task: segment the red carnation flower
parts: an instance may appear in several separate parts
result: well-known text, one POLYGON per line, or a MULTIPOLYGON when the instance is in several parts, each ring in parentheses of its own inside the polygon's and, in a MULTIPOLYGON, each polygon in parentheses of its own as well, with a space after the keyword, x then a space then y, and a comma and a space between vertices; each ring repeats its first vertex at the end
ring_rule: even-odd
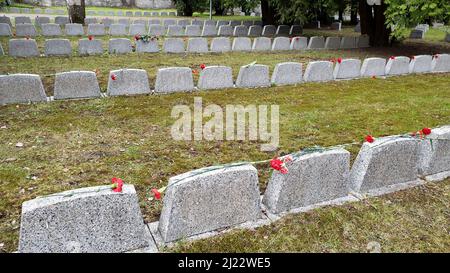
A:
POLYGON ((151 189, 151 191, 154 195, 155 199, 157 200, 161 199, 161 193, 157 190, 159 189, 153 188, 155 189, 151 189))
POLYGON ((337 61, 339 64, 342 62, 342 58, 338 58, 337 61))
POLYGON ((425 135, 427 135, 431 134, 431 129, 426 127, 422 129, 422 133, 425 135))
POLYGON ((282 172, 280 173, 284 174, 288 173, 288 170, 285 165, 285 162, 279 159, 280 158, 275 158, 270 161, 270 163, 271 167, 276 170, 282 172))
POLYGON ((435 54, 434 57, 435 58, 437 59, 439 56, 439 54, 435 54))
POLYGON ((413 60, 415 59, 415 56, 411 56, 410 59, 413 60))
POLYGON ((111 77, 112 80, 116 80, 117 79, 116 75, 112 74, 111 77))
POLYGON ((200 67, 202 70, 206 68, 205 64, 201 64, 200 67))
POLYGON ((119 178, 114 177, 113 179, 112 177, 113 191, 116 192, 122 192, 123 182, 123 180, 119 178))
POLYGON ((368 143, 372 143, 376 140, 370 135, 368 135, 365 137, 365 141, 370 142, 368 143))
POLYGON ((395 56, 390 56, 390 59, 394 60, 395 58, 395 56))
POLYGON ((299 39, 299 37, 296 37, 295 40, 298 41, 299 39))
POLYGON ((141 38, 139 34, 136 34, 134 37, 136 41, 140 39, 141 38))
POLYGON ((88 38, 90 41, 93 40, 94 37, 91 35, 89 35, 88 38))

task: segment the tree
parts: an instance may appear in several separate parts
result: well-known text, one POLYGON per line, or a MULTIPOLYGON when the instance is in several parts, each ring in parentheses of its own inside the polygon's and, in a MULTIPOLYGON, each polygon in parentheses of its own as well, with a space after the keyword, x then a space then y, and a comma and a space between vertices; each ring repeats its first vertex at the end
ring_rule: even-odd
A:
POLYGON ((71 23, 76 23, 83 24, 86 15, 85 10, 85 0, 66 0, 67 7, 68 9, 69 19, 71 23))
POLYGON ((194 12, 202 12, 208 9, 209 9, 209 0, 172 0, 175 4, 177 11, 178 14, 184 16, 192 16, 194 12))
POLYGON ((370 43, 373 46, 386 46, 390 44, 390 30, 385 23, 386 19, 385 20, 386 3, 382 2, 381 5, 368 5, 366 0, 359 0, 359 10, 360 18, 361 34, 368 34, 370 43))
POLYGON ((241 8, 241 9, 246 15, 250 15, 251 11, 255 8, 256 8, 260 0, 223 0, 224 2, 224 6, 226 6, 228 8, 241 8))

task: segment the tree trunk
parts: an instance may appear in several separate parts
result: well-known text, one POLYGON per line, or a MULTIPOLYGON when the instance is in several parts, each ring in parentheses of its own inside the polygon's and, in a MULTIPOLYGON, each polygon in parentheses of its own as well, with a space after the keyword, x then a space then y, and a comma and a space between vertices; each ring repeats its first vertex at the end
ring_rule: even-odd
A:
POLYGON ((75 0, 71 1, 67 1, 68 8, 69 20, 72 23, 76 23, 83 24, 86 16, 85 9, 85 0, 75 0))
POLYGON ((389 37, 390 31, 385 24, 385 18, 384 13, 386 9, 386 5, 384 3, 378 7, 377 5, 371 6, 367 5, 367 0, 359 0, 359 9, 361 30, 361 34, 365 34, 369 35, 370 39, 370 46, 385 46, 390 45, 389 37))
POLYGON ((275 25, 276 23, 275 14, 274 10, 270 5, 268 0, 261 0, 261 7, 262 19, 263 25, 275 25))
POLYGON ((357 0, 351 0, 350 18, 351 22, 352 25, 356 25, 358 22, 357 14, 358 8, 358 4, 357 0))

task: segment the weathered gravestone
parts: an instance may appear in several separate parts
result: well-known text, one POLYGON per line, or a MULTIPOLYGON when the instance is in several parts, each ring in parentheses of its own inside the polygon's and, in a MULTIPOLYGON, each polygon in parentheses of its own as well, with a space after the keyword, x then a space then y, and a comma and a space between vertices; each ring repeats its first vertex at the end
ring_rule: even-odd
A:
POLYGON ((122 10, 118 10, 120 11, 117 11, 117 16, 124 16, 124 12, 122 10))
POLYGON ((188 52, 199 53, 204 53, 208 52, 208 42, 206 38, 190 38, 188 39, 187 50, 188 52))
POLYGON ((164 26, 157 24, 152 24, 149 26, 149 30, 148 35, 153 36, 162 36, 164 35, 166 30, 164 26))
POLYGON ((43 24, 41 27, 43 37, 44 36, 60 36, 62 35, 62 31, 60 25, 58 24, 43 24))
POLYGON ((357 37, 344 37, 346 36, 342 37, 341 42, 340 48, 343 49, 352 49, 357 48, 357 37))
POLYGON ((439 181, 450 177, 450 125, 432 129, 431 134, 427 136, 425 140, 421 141, 419 150, 420 152, 419 173, 429 181, 439 181))
POLYGON ((154 53, 159 52, 159 47, 158 40, 156 39, 150 39, 147 41, 140 40, 136 41, 136 52, 147 53, 154 53))
POLYGON ((208 66, 201 71, 198 82, 198 88, 204 90, 213 89, 232 88, 233 86, 232 70, 231 67, 221 66, 208 66))
POLYGON ((101 97, 101 93, 95 72, 89 71, 72 71, 70 72, 57 73, 55 76, 54 93, 54 99, 58 100, 63 99, 75 99, 86 98, 101 97))
POLYGON ((102 24, 93 23, 88 25, 87 34, 90 35, 102 36, 106 34, 105 30, 105 26, 102 24))
POLYGON ((30 252, 39 253, 64 253, 83 252, 100 253, 123 252, 148 247, 151 240, 150 235, 146 229, 139 207, 137 195, 132 185, 124 185, 121 193, 116 193, 112 191, 110 186, 100 186, 73 190, 34 199, 23 203, 22 210, 19 244, 19 252, 26 253, 30 252))
POLYGON ((161 20, 159 19, 149 19, 148 24, 149 25, 155 24, 156 25, 161 25, 161 20))
POLYGON ((298 36, 303 34, 303 29, 301 25, 292 25, 290 29, 289 34, 291 36, 298 36))
POLYGON ((126 17, 132 17, 133 16, 133 12, 131 11, 126 11, 125 14, 126 17))
POLYGON ((145 35, 147 33, 146 26, 143 24, 131 24, 129 28, 129 35, 145 35))
POLYGON ((251 51, 252 48, 251 39, 246 37, 237 37, 233 39, 232 47, 232 51, 251 51))
POLYGON ((184 42, 182 38, 167 38, 164 40, 163 47, 163 51, 167 53, 184 53, 185 49, 185 47, 184 42))
POLYGON ((231 42, 229 38, 227 37, 217 37, 212 39, 210 49, 211 47, 211 52, 227 52, 231 51, 231 42))
POLYGON ((50 22, 50 18, 48 17, 43 17, 37 16, 35 19, 35 25, 39 27, 44 24, 49 24, 50 22))
MULTIPOLYGON (((101 22, 104 26, 105 24, 105 27, 109 28, 111 25, 112 24, 114 23, 114 20, 109 18, 103 18, 101 22)), ((144 23, 145 25, 145 22, 144 23)))
POLYGON ((314 36, 309 39, 308 49, 323 49, 325 45, 324 37, 322 36, 314 36))
POLYGON ((45 50, 44 52, 46 56, 70 56, 72 53, 72 47, 70 41, 67 39, 49 39, 45 41, 45 50))
POLYGON ((160 16, 160 13, 158 12, 151 12, 151 16, 160 16))
POLYGON ((354 32, 361 32, 361 27, 360 22, 358 22, 354 29, 354 32))
POLYGON ((430 55, 416 55, 418 56, 413 56, 409 64, 409 73, 423 73, 430 72, 431 70, 432 56, 430 55))
POLYGON ((233 32, 233 36, 238 37, 244 37, 248 36, 248 31, 249 31, 247 26, 241 25, 235 27, 233 32))
POLYGON ((230 22, 230 26, 232 26, 234 28, 236 26, 242 25, 242 21, 231 20, 230 22))
POLYGON ((357 47, 360 48, 365 48, 370 47, 370 38, 367 34, 363 34, 358 37, 357 43, 357 47))
POLYGON ((121 24, 125 24, 123 25, 129 26, 130 24, 130 19, 128 18, 120 18, 119 20, 118 18, 118 23, 121 24))
POLYGON ((6 55, 5 54, 3 48, 0 42, 0 56, 6 55))
POLYGON ((65 16, 56 16, 55 19, 55 23, 61 25, 65 25, 69 23, 70 23, 69 18, 65 16))
POLYGON ((240 68, 238 76, 236 82, 236 87, 242 88, 261 87, 266 87, 270 86, 269 73, 269 67, 266 65, 255 64, 253 65, 247 65, 240 68))
POLYGON ((16 36, 21 37, 34 37, 38 34, 37 33, 35 26, 31 24, 25 23, 23 24, 16 25, 16 36))
POLYGON ((147 72, 141 69, 123 69, 117 70, 110 71, 107 89, 107 95, 112 96, 125 95, 148 94, 151 92, 150 90, 147 72))
POLYGON ((409 72, 409 64, 410 60, 408 57, 402 56, 399 56, 395 57, 390 57, 386 65, 385 72, 386 75, 397 75, 408 74, 409 72))
POLYGON ((309 62, 305 71, 304 76, 304 81, 309 82, 320 82, 333 80, 333 63, 329 61, 312 61, 314 62, 309 62))
POLYGON ((204 26, 202 31, 201 36, 205 37, 210 36, 217 36, 217 28, 215 26, 209 25, 205 25, 207 26, 204 26))
POLYGON ((360 77, 361 65, 361 61, 358 59, 343 59, 340 61, 338 60, 335 66, 333 74, 335 80, 336 79, 351 79, 360 77))
POLYGON ((185 34, 187 36, 200 36, 201 34, 201 27, 197 25, 189 25, 185 27, 187 28, 186 29, 185 34))
POLYGON ((349 178, 350 185, 352 190, 363 193, 403 183, 413 182, 417 180, 418 176, 419 148, 420 141, 411 137, 400 137, 392 136, 379 138, 372 143, 365 142, 362 147, 352 167, 349 178))
POLYGON ((190 25, 190 21, 186 19, 182 19, 177 21, 177 25, 182 26, 184 28, 186 28, 186 26, 190 25))
POLYGON ((110 54, 124 54, 131 53, 132 51, 132 45, 130 40, 126 38, 112 38, 114 39, 110 39, 109 42, 108 50, 110 54))
POLYGON ((289 85, 298 83, 302 82, 302 65, 301 63, 291 62, 285 62, 283 63, 278 63, 275 67, 273 74, 272 73, 271 83, 277 85, 289 85))
POLYGON ((425 32, 423 30, 419 29, 413 29, 410 34, 409 38, 412 39, 423 39, 424 37, 425 32))
POLYGON ((262 35, 262 27, 258 25, 253 25, 249 27, 248 36, 253 37, 258 37, 262 35))
POLYGON ((65 24, 65 31, 66 35, 71 36, 80 36, 84 35, 84 30, 82 25, 80 24, 75 23, 65 24))
POLYGON ((97 22, 97 18, 85 18, 84 21, 85 25, 89 26, 91 24, 96 24, 97 22))
POLYGON ((111 26, 109 28, 109 35, 114 36, 123 36, 128 34, 126 25, 122 24, 111 24, 111 26))
POLYGON ((431 66, 431 71, 434 72, 450 72, 450 54, 437 54, 435 55, 434 55, 431 66))
POLYGON ((168 16, 177 16, 177 13, 173 11, 169 11, 171 12, 168 12, 168 16))
POLYGON ((201 26, 199 27, 202 28, 204 24, 204 22, 205 21, 201 20, 194 19, 193 21, 192 19, 191 25, 201 26))
POLYGON ((11 29, 9 24, 4 23, 0 23, 0 36, 12 36, 12 34, 11 29))
POLYGON ((5 16, 0 16, 0 23, 4 23, 10 25, 8 26, 12 27, 11 19, 9 17, 5 16))
POLYGON ((323 46, 327 49, 338 49, 340 48, 341 38, 339 37, 327 37, 325 42, 325 46, 323 46))
POLYGON ((27 74, 12 74, 10 75, 0 75, 0 105, 16 103, 43 102, 47 101, 47 98, 39 75, 27 74))
POLYGON ((277 28, 276 32, 276 36, 282 36, 286 37, 289 36, 290 28, 290 26, 286 25, 279 25, 277 28))
POLYGON ((198 234, 257 220, 261 217, 257 170, 252 165, 244 165, 242 166, 230 167, 223 169, 207 171, 196 175, 191 174, 195 171, 170 178, 167 190, 165 195, 160 219, 158 229, 163 241, 168 242, 198 234), (192 201, 192 196, 195 196, 195 202, 192 201))
POLYGON ((288 211, 293 209, 316 204, 347 196, 350 188, 347 181, 350 167, 350 153, 343 149, 328 150, 328 151, 308 153, 299 156, 291 162, 287 163, 288 173, 284 174, 277 171, 273 171, 263 198, 263 204, 267 207, 269 211, 276 214, 288 211))
POLYGON ((243 21, 242 24, 243 25, 247 27, 248 28, 253 25, 253 22, 251 21, 243 21))
POLYGON ((363 77, 384 76, 385 74, 386 60, 382 58, 373 57, 371 58, 366 58, 363 62, 362 66, 361 67, 361 77, 363 77))
POLYGON ((40 8, 36 8, 33 10, 35 14, 42 14, 43 12, 44 11, 40 8))
POLYGON ((268 37, 272 37, 275 36, 276 32, 276 27, 273 25, 266 25, 263 27, 262 36, 268 37))
POLYGON ((229 25, 230 22, 229 21, 219 20, 218 22, 217 20, 216 27, 218 28, 223 25, 229 25))
POLYGON ((168 16, 168 12, 160 12, 160 16, 168 16))
POLYGON ((272 46, 272 51, 281 51, 290 50, 290 39, 287 37, 275 37, 272 46))
POLYGON ((255 37, 253 41, 252 51, 269 51, 272 49, 271 40, 270 38, 266 37, 255 37))
POLYGON ((172 25, 176 25, 176 20, 172 19, 166 19, 163 21, 163 25, 166 27, 168 27, 172 25))
POLYGON ((229 25, 222 25, 221 27, 220 25, 218 32, 218 36, 232 36, 233 34, 233 27, 229 25))
POLYGON ((15 24, 17 28, 17 25, 22 24, 30 24, 32 23, 30 17, 26 16, 17 16, 19 17, 15 17, 15 24))
POLYGON ((103 54, 103 52, 102 41, 93 39, 94 40, 84 39, 80 39, 78 43, 78 49, 79 55, 92 55, 103 54))
POLYGON ((303 50, 307 49, 308 44, 308 40, 307 37, 292 37, 291 43, 290 45, 290 49, 293 50, 303 50))
POLYGON ((174 25, 169 25, 168 28, 167 36, 183 36, 185 34, 182 26, 174 25))
POLYGON ((192 91, 194 88, 192 73, 191 69, 187 67, 172 67, 170 68, 163 68, 158 70, 156 78, 155 89, 155 93, 164 93, 181 92, 192 91))
POLYGON ((9 47, 9 55, 13 57, 36 57, 40 55, 38 49, 36 41, 32 39, 10 39, 8 49, 9 47))
POLYGON ((143 16, 142 15, 142 12, 140 11, 136 11, 134 14, 134 16, 139 17, 143 16))
POLYGON ((341 31, 342 23, 340 22, 333 22, 330 27, 330 29, 335 30, 341 31))

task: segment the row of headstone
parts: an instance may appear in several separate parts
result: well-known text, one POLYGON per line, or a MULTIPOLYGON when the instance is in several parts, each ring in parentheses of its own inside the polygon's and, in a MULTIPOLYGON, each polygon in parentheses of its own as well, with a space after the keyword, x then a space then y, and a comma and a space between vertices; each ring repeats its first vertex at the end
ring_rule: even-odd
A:
MULTIPOLYGON (((169 53, 205 53, 212 52, 214 53, 252 51, 258 52, 263 51, 281 51, 304 50, 311 50, 323 48, 318 46, 317 41, 314 36, 308 41, 306 37, 276 37, 273 40, 267 37, 258 37, 252 40, 247 37, 237 37, 232 40, 227 37, 216 37, 211 40, 210 46, 208 46, 208 38, 188 38, 187 47, 183 38, 167 38, 163 40, 162 52, 169 53)), ((36 41, 33 39, 25 38, 27 39, 11 39, 9 42, 9 55, 13 57, 35 57, 40 55, 36 41)), ((49 39, 44 42, 45 56, 64 55, 68 56, 72 55, 72 47, 70 41, 66 39, 49 39)), ((98 40, 93 38, 84 38, 79 40, 78 45, 78 51, 79 55, 92 55, 103 54, 104 50, 102 40, 98 40)), ((114 38, 109 40, 109 48, 108 52, 111 54, 124 54, 133 52, 133 46, 131 40, 124 38, 114 38)), ((139 53, 155 53, 160 52, 159 41, 155 38, 145 41, 140 39, 136 41, 134 50, 139 53)), ((368 46, 368 42, 364 43, 361 38, 358 43, 353 37, 350 37, 352 41, 351 46, 347 46, 345 42, 346 38, 333 37, 336 46, 330 42, 322 45, 329 49, 340 49, 363 47, 368 46)), ((57 31, 52 32, 50 28, 45 36, 53 36, 57 31)))
MULTIPOLYGON (((362 62, 357 59, 338 59, 335 65, 330 61, 315 61, 309 62, 303 74, 302 64, 294 62, 278 63, 270 79, 269 72, 269 66, 258 64, 242 66, 235 83, 232 77, 232 68, 224 66, 208 66, 201 70, 197 86, 200 90, 231 88, 250 88, 267 87, 273 85, 285 85, 298 84, 304 82, 319 82, 366 77, 399 75, 411 73, 440 72, 450 72, 450 54, 438 54, 433 57, 426 55, 415 56, 410 62, 408 57, 400 57, 390 58, 386 64, 386 59, 378 58, 367 58, 362 62)), ((47 100, 39 76, 35 75, 14 74, 0 77, 0 104, 21 103, 43 101, 47 100)), ((86 71, 76 71, 55 74, 54 100, 98 97, 102 97, 95 73, 86 71)), ((125 70, 112 71, 108 83, 107 96, 151 93, 148 83, 148 76, 144 70, 124 69, 125 70)), ((191 68, 185 67, 159 68, 156 77, 154 92, 159 93, 187 92, 195 89, 191 68)), ((124 50, 119 38, 115 43, 110 43, 110 50, 124 50)))
POLYGON ((11 13, 15 13, 32 14, 30 13, 39 14, 65 14, 66 12, 66 10, 53 9, 47 8, 48 9, 36 8, 32 9, 28 8, 18 8, 12 7, 7 10, 11 13))
MULTIPOLYGON (((14 24, 15 22, 15 26, 17 26, 21 24, 32 24, 32 21, 30 17, 24 17, 18 16, 20 17, 15 17, 14 24)), ((36 26, 40 26, 42 24, 46 24, 51 22, 51 18, 49 17, 41 17, 37 16, 36 18, 35 16, 34 22, 36 26)), ((56 16, 53 21, 56 24, 58 24, 62 26, 69 23, 69 18, 66 16, 56 16)), ((0 17, 0 23, 6 23, 12 26, 12 24, 10 18, 5 16, 1 16, 3 17, 0 17)))
POLYGON ((145 230, 134 186, 125 184, 122 193, 114 193, 109 186, 76 189, 23 202, 19 244, 19 252, 123 252, 147 247, 152 251, 157 251, 157 244, 165 244, 203 234, 212 234, 218 230, 237 226, 249 227, 266 223, 289 212, 296 212, 337 201, 357 201, 355 194, 380 195, 400 189, 425 184, 424 179, 430 181, 440 181, 450 177, 450 125, 432 129, 432 133, 422 140, 411 136, 390 136, 377 138, 373 143, 364 142, 352 166, 350 168, 350 153, 342 148, 330 148, 314 152, 300 151, 291 155, 293 160, 286 163, 287 173, 273 171, 264 194, 260 197, 258 170, 250 164, 236 164, 225 167, 209 167, 170 177, 163 200, 163 206, 159 221, 148 224, 152 238, 145 230))
MULTIPOLYGON (((114 16, 146 17, 155 16, 177 16, 177 13, 175 11, 171 11, 165 12, 167 11, 159 12, 155 11, 149 12, 151 11, 124 11, 120 10, 116 12, 112 10, 108 11, 98 10, 100 11, 92 10, 86 10, 86 15, 92 15, 105 16, 103 15, 114 16)), ((36 14, 65 14, 66 12, 65 10, 61 10, 46 8, 48 9, 36 8, 32 9, 28 8, 18 8, 12 7, 7 10, 11 13, 36 14)))

